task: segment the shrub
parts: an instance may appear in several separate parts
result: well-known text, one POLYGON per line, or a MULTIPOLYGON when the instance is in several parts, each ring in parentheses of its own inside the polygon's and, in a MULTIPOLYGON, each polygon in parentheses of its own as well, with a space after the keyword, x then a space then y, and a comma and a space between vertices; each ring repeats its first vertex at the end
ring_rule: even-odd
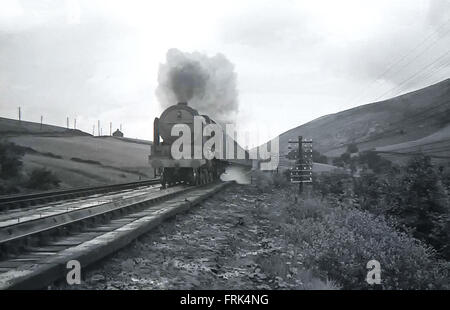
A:
POLYGON ((389 170, 388 169, 392 166, 392 163, 388 160, 383 158, 379 155, 373 151, 366 151, 361 153, 358 157, 358 164, 365 166, 370 169, 374 171, 376 173, 382 173, 389 170))
POLYGON ((252 171, 252 178, 253 182, 259 190, 265 192, 269 192, 276 188, 284 188, 290 185, 289 181, 286 173, 278 173, 258 171, 252 171))
POLYGON ((405 174, 401 178, 398 186, 392 194, 399 202, 395 207, 390 209, 390 213, 396 216, 400 222, 414 229, 414 236, 429 243, 450 258, 450 251, 449 246, 450 242, 449 221, 449 198, 437 172, 434 168, 429 157, 425 156, 418 156, 410 161, 407 166, 405 174))
POLYGON ((30 188, 31 189, 44 190, 48 190, 53 188, 59 186, 60 181, 51 171, 47 170, 44 168, 38 168, 33 170, 26 185, 26 187, 30 188))
POLYGON ((340 167, 344 167, 345 165, 344 161, 340 158, 342 157, 336 157, 338 158, 333 158, 332 163, 335 166, 340 167))
POLYGON ((449 263, 437 259, 433 250, 405 233, 397 232, 390 223, 382 216, 377 217, 368 212, 350 208, 326 205, 316 202, 308 202, 298 207, 291 213, 296 222, 285 234, 289 240, 302 245, 301 253, 307 268, 314 270, 320 277, 334 279, 346 289, 358 289, 371 288, 365 280, 367 273, 366 265, 369 260, 375 259, 379 261, 381 265, 382 288, 387 289, 448 289, 448 273, 449 263))
POLYGON ((362 209, 367 210, 375 214, 384 214, 390 206, 387 206, 381 202, 384 194, 385 196, 388 185, 388 182, 379 178, 376 174, 370 173, 362 173, 359 178, 355 178, 354 187, 354 192, 359 199, 359 203, 362 209))
MULTIPOLYGON (((449 218, 450 206, 448 191, 446 187, 446 177, 444 169, 437 169, 433 166, 429 157, 419 156, 410 161, 406 167, 389 166, 386 174, 362 173, 360 177, 354 178, 352 182, 346 182, 344 176, 320 176, 315 178, 315 190, 322 196, 348 198, 353 198, 349 189, 346 194, 345 187, 352 187, 362 209, 367 210, 376 215, 383 215, 396 217, 398 224, 398 228, 412 233, 416 238, 424 241, 431 245, 446 258, 450 258, 450 223, 449 218)), ((367 152, 363 157, 372 158, 367 152)))
POLYGON ((22 162, 22 156, 25 154, 24 149, 12 143, 2 142, 4 143, 0 143, 0 178, 4 179, 13 178, 18 176, 22 168, 23 163, 22 162))
POLYGON ((359 151, 356 143, 352 143, 348 145, 346 153, 352 154, 353 153, 357 153, 359 151))
POLYGON ((326 164, 328 163, 328 158, 324 155, 323 155, 319 152, 315 150, 313 150, 312 154, 313 162, 317 163, 321 163, 326 164))
POLYGON ((450 168, 448 167, 446 168, 442 166, 440 168, 440 177, 444 186, 449 194, 450 191, 450 168))
POLYGON ((349 175, 342 173, 322 173, 320 174, 314 174, 313 181, 314 191, 319 194, 323 197, 330 195, 340 197, 344 194, 348 184, 353 181, 349 175))

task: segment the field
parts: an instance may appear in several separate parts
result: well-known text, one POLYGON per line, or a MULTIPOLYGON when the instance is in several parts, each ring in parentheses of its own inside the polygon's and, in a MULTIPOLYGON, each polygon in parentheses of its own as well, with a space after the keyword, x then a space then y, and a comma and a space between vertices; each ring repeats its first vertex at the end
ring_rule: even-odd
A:
POLYGON ((96 137, 84 136, 62 137, 49 137, 25 135, 7 138, 8 140, 18 145, 33 149, 36 153, 27 153, 23 159, 25 172, 30 172, 33 168, 44 167, 54 172, 62 182, 63 187, 85 186, 134 181, 144 178, 153 178, 153 173, 147 163, 147 158, 149 154, 150 145, 146 144, 123 141, 112 137, 96 137))
POLYGON ((435 161, 448 162, 450 158, 450 126, 447 126, 442 129, 430 135, 420 139, 392 145, 376 148, 376 151, 394 162, 402 163, 408 159, 412 154, 423 153, 431 156, 435 161))
POLYGON ((61 181, 61 188, 99 185, 104 184, 129 182, 147 178, 154 178, 153 171, 148 164, 148 156, 150 152, 150 141, 112 137, 108 136, 95 137, 83 132, 50 125, 43 125, 41 130, 41 124, 0 118, 0 131, 2 139, 26 148, 26 153, 23 158, 23 173, 29 175, 33 169, 43 167, 53 172, 61 181))

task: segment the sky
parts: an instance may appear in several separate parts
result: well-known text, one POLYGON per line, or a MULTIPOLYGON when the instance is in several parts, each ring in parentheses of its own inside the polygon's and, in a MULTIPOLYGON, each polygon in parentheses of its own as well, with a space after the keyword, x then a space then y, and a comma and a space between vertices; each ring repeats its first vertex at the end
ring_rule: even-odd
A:
POLYGON ((113 123, 113 131, 121 125, 126 137, 153 139, 153 119, 161 114, 162 109, 155 94, 159 65, 165 62, 167 52, 171 47, 187 53, 198 52, 211 56, 221 53, 234 65, 237 77, 238 99, 237 127, 240 132, 246 132, 252 147, 285 131, 319 117, 421 88, 450 77, 450 0, 321 0, 299 1, 277 0, 180 1, 20 0, 0 0, 0 116, 16 118, 20 106, 23 120, 39 122, 42 114, 45 123, 64 126, 69 116, 71 128, 76 117, 78 129, 91 133, 100 119, 103 134, 109 134, 109 122, 113 123))

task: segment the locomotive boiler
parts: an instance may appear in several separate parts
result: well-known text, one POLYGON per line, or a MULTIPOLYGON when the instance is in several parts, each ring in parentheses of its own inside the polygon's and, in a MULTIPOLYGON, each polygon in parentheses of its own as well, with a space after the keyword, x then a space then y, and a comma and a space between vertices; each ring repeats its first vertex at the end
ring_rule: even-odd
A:
MULTIPOLYGON (((201 130, 203 134, 203 127, 209 124, 216 123, 206 115, 200 115, 197 111, 184 102, 181 102, 177 104, 169 107, 163 112, 159 118, 155 118, 154 123, 154 136, 148 163, 155 169, 155 175, 159 174, 163 188, 180 183, 195 185, 206 184, 218 179, 225 170, 227 162, 214 156, 212 159, 208 159, 203 156, 203 149, 201 151, 201 158, 194 156, 194 119, 198 116, 203 116, 203 121, 201 130), (172 136, 172 127, 178 124, 187 125, 192 133, 191 140, 191 155, 186 158, 174 159, 172 152, 172 145, 180 136, 172 136)), ((203 148, 205 137, 202 136, 199 145, 203 148)))

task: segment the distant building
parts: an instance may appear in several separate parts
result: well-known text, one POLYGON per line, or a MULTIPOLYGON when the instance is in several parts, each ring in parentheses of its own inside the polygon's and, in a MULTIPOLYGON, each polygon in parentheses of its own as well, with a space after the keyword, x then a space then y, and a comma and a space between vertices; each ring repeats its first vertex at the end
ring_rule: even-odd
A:
POLYGON ((115 137, 124 137, 124 135, 118 128, 112 135, 115 137))

